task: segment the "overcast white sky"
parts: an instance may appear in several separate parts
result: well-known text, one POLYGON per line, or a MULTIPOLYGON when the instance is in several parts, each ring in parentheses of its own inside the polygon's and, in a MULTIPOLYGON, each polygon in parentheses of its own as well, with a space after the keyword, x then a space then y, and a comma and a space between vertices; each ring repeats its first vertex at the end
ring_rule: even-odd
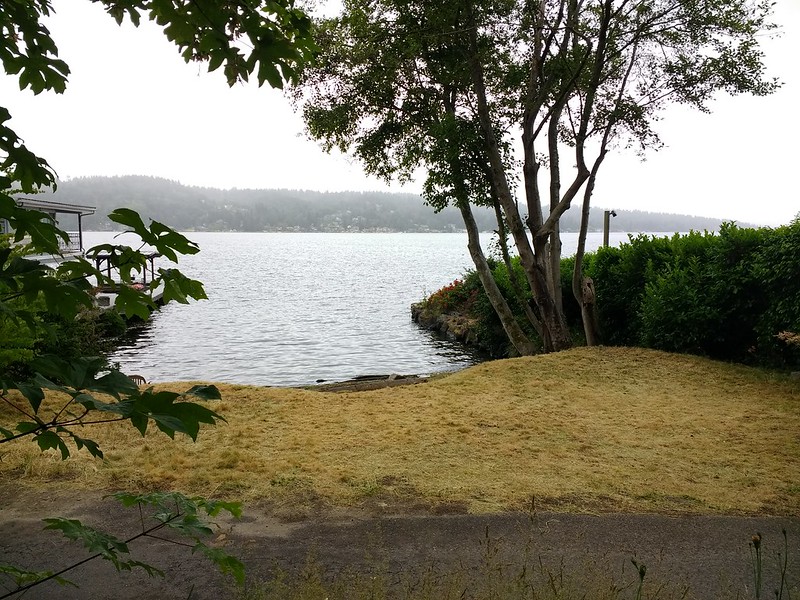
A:
MULTIPOLYGON (((48 22, 61 54, 73 70, 65 95, 20 93, 16 79, 0 75, 0 104, 11 110, 11 125, 33 151, 46 158, 61 177, 137 174, 164 177, 190 185, 230 188, 284 188, 328 191, 359 190, 420 191, 422 180, 400 188, 365 176, 359 165, 341 156, 327 156, 315 143, 305 139, 302 122, 279 91, 244 84, 228 89, 221 72, 206 74, 202 66, 186 64, 158 28, 146 22, 138 29, 128 24, 120 27, 97 5, 87 1, 54 0, 57 15, 48 22)), ((800 61, 800 0, 777 0, 774 20, 782 26, 782 38, 764 42, 769 73, 785 82, 782 89, 769 98, 723 97, 713 104, 710 116, 675 108, 667 112, 657 128, 667 146, 642 162, 633 155, 613 155, 608 157, 598 180, 594 204, 599 207, 702 215, 769 225, 787 224, 800 210, 797 176, 800 171, 800 61)))

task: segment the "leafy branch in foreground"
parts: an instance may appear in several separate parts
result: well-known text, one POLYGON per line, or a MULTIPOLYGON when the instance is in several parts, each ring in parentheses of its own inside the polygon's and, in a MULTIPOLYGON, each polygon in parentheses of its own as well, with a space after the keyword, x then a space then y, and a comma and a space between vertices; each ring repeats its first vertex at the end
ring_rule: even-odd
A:
MULTIPOLYGON (((34 340, 43 330, 41 302, 48 312, 73 320, 81 309, 93 306, 89 278, 93 277, 97 286, 108 286, 117 292, 116 308, 125 315, 146 318, 155 307, 152 294, 163 285, 164 302, 206 298, 201 284, 172 269, 161 269, 144 291, 132 287, 134 273, 143 273, 149 259, 141 250, 146 244, 175 263, 179 254, 195 254, 199 248, 180 234, 156 221, 147 226, 133 210, 118 209, 111 218, 126 226, 143 240, 140 249, 111 245, 101 246, 89 255, 97 260, 101 252, 110 268, 118 269, 119 282, 84 258, 65 260, 60 247, 70 239, 48 214, 22 207, 16 197, 58 187, 56 173, 47 161, 33 153, 9 125, 11 114, 0 106, 0 223, 13 232, 13 248, 0 248, 0 323, 25 324, 34 340), (61 264, 55 269, 24 257, 25 251, 57 257, 61 264)), ((106 369, 103 359, 83 356, 68 360, 54 356, 38 356, 29 379, 12 376, 6 360, 0 362, 0 413, 6 427, 0 426, 0 444, 29 437, 43 450, 56 449, 64 460, 70 455, 69 442, 97 457, 103 457, 98 444, 73 432, 75 427, 128 420, 143 436, 151 422, 172 438, 177 431, 196 439, 201 424, 214 424, 223 417, 203 406, 186 399, 219 399, 219 392, 214 386, 197 386, 181 394, 147 389, 142 391, 120 371, 106 369), (19 421, 6 424, 9 417, 19 421)), ((137 27, 143 15, 156 22, 186 61, 206 62, 210 72, 222 67, 229 86, 254 76, 259 83, 281 88, 285 81, 296 79, 299 69, 316 52, 310 18, 290 0, 98 0, 117 24, 128 18, 137 27)), ((6 75, 16 75, 21 91, 64 93, 71 68, 58 57, 58 48, 43 20, 54 12, 51 0, 0 1, 0 62, 6 75)), ((127 549, 125 544, 68 520, 52 519, 49 525, 84 543, 120 568, 144 565, 114 558, 127 549)), ((196 523, 197 508, 213 512, 221 507, 194 500, 179 501, 176 496, 177 516, 165 518, 158 527, 179 525, 194 540, 203 527, 196 523)), ((196 540, 195 550, 204 553, 238 578, 242 576, 241 564, 196 540)), ((21 583, 32 577, 25 590, 41 580, 43 574, 3 565, 0 570, 21 583)))
POLYGON ((173 438, 176 433, 183 433, 195 441, 202 423, 212 425, 225 418, 206 407, 186 399, 211 400, 220 399, 219 389, 212 385, 198 385, 182 393, 155 390, 151 387, 142 390, 124 374, 116 370, 105 370, 105 360, 97 357, 83 357, 70 361, 53 356, 43 356, 34 360, 32 364, 35 374, 31 381, 4 386, 0 393, 0 400, 25 420, 18 421, 13 431, 0 426, 0 445, 29 435, 42 450, 57 449, 64 460, 71 454, 66 441, 72 441, 79 450, 85 447, 91 455, 101 459, 104 455, 96 442, 79 436, 72 431, 73 427, 129 420, 134 427, 144 436, 151 421, 161 431, 173 438), (27 403, 8 393, 15 388, 27 403), (55 392, 53 399, 46 402, 46 391, 55 392))
POLYGON ((96 558, 103 558, 112 563, 118 571, 129 571, 138 567, 152 576, 164 576, 163 571, 147 563, 129 558, 130 552, 128 544, 144 537, 191 547, 193 552, 198 552, 216 564, 222 573, 232 576, 240 586, 244 581, 244 566, 239 560, 220 549, 208 546, 200 539, 214 533, 209 524, 202 516, 216 517, 224 510, 237 519, 241 516, 241 507, 239 503, 205 499, 200 497, 189 497, 177 492, 156 492, 142 495, 119 493, 111 495, 127 507, 138 506, 142 531, 124 540, 105 532, 86 525, 75 519, 55 518, 44 519, 45 529, 61 531, 69 540, 81 542, 92 555, 55 573, 48 571, 29 571, 8 565, 0 564, 0 573, 12 579, 17 587, 0 596, 0 600, 24 592, 37 585, 53 580, 62 585, 77 585, 60 576, 96 558), (157 523, 147 526, 144 510, 148 506, 153 513, 149 516, 157 523), (158 534, 165 531, 172 532, 180 538, 188 539, 190 543, 158 534))

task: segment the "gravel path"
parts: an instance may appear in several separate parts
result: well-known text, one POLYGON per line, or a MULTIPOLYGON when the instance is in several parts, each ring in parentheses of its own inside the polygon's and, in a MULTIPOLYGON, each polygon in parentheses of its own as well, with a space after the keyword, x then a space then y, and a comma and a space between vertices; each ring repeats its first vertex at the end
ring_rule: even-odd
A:
MULTIPOLYGON (((772 588, 777 580, 776 553, 783 548, 782 528, 787 529, 790 542, 789 580, 796 586, 800 583, 800 519, 793 517, 687 516, 620 514, 588 515, 545 513, 536 514, 375 516, 352 511, 333 513, 295 523, 280 522, 266 510, 251 506, 240 521, 223 521, 213 540, 244 561, 251 581, 269 576, 277 565, 291 572, 303 569, 310 552, 326 573, 338 573, 348 568, 375 569, 379 563, 391 581, 401 582, 409 571, 459 572, 479 579, 487 566, 517 569, 527 548, 534 564, 558 572, 561 564, 567 574, 601 573, 623 585, 637 580, 630 559, 634 556, 648 567, 646 581, 688 585, 688 598, 708 599, 726 597, 753 598, 749 541, 755 532, 762 533, 765 561, 764 597, 773 597, 772 588)), ((0 561, 30 568, 57 569, 87 557, 85 550, 62 539, 58 533, 42 531, 41 516, 79 518, 86 524, 107 528, 122 539, 141 530, 137 511, 121 509, 114 501, 104 501, 96 494, 60 493, 56 495, 0 485, 0 561)), ((155 539, 132 543, 133 555, 166 571, 167 579, 150 578, 141 571, 118 574, 106 561, 95 560, 65 575, 81 587, 77 589, 47 583, 31 590, 24 598, 158 599, 167 598, 217 599, 232 596, 230 585, 203 559, 184 548, 155 539)), ((631 589, 623 598, 633 597, 631 589)))

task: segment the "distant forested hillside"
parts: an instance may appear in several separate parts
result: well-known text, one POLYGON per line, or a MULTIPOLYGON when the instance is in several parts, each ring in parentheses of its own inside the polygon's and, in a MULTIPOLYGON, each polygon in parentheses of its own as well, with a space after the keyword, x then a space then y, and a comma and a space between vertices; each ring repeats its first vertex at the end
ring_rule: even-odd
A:
MULTIPOLYGON (((460 214, 455 208, 448 208, 437 214, 416 194, 380 192, 320 192, 300 190, 226 190, 186 186, 170 180, 141 176, 79 178, 61 182, 56 193, 47 196, 54 201, 95 206, 98 213, 84 219, 84 229, 89 230, 110 230, 118 227, 105 216, 117 207, 129 207, 139 212, 143 217, 158 220, 182 231, 322 231, 327 232, 358 231, 450 232, 463 230, 460 214)), ((619 215, 611 220, 611 231, 630 231, 667 232, 697 230, 717 230, 722 220, 637 211, 617 211, 619 215)), ((476 219, 482 231, 497 229, 493 210, 476 209, 476 219)), ((562 231, 578 231, 579 211, 572 208, 562 220, 562 231)), ((602 230, 603 208, 594 208, 590 220, 591 230, 602 230)))

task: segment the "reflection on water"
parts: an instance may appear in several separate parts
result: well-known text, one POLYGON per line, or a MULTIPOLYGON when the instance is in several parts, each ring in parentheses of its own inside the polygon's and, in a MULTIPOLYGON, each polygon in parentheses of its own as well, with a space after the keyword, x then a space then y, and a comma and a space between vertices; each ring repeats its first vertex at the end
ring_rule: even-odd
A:
MULTIPOLYGON (((482 359, 460 346, 420 329, 410 320, 410 305, 462 275, 471 264, 464 234, 207 233, 188 234, 202 248, 199 254, 182 258, 179 267, 186 275, 203 281, 209 299, 188 305, 170 304, 159 310, 147 324, 133 330, 111 358, 127 372, 141 374, 151 381, 201 380, 260 385, 303 385, 320 379, 341 380, 365 374, 426 374, 462 368, 482 359)), ((110 241, 111 233, 86 233, 88 245, 110 241)))

